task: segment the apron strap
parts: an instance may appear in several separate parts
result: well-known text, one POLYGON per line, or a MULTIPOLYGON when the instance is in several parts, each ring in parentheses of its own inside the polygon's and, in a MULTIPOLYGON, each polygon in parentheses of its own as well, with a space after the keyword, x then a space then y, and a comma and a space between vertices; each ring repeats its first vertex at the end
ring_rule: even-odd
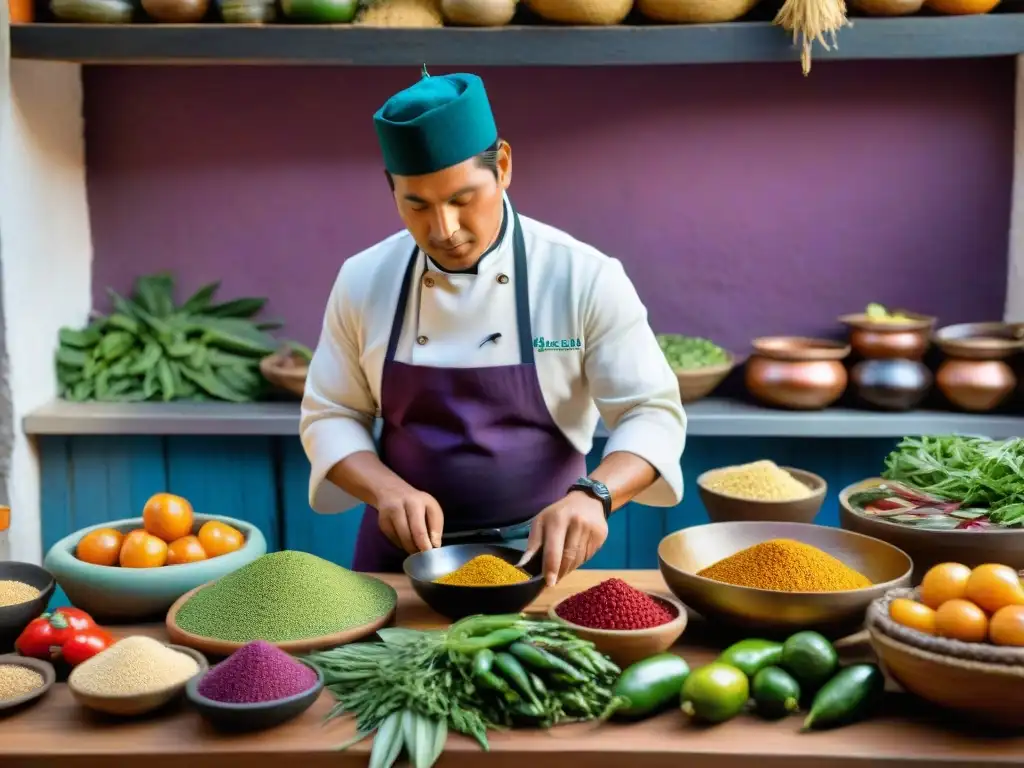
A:
MULTIPOLYGON (((520 363, 527 364, 534 364, 534 353, 529 298, 529 289, 525 243, 524 237, 518 214, 510 204, 514 224, 513 232, 514 284, 516 295, 517 328, 520 350, 520 363)), ((394 361, 404 321, 419 249, 415 245, 410 255, 401 287, 397 305, 392 324, 386 355, 386 362, 394 361)))

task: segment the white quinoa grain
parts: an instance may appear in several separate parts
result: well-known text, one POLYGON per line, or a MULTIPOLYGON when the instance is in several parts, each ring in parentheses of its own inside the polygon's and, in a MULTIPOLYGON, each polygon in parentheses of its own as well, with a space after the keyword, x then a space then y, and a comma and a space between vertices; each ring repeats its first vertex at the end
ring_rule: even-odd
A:
POLYGON ((35 670, 18 664, 2 664, 0 668, 0 701, 15 698, 29 693, 41 687, 44 683, 43 676, 35 670))
POLYGON ((0 580, 0 607, 6 607, 28 602, 39 596, 40 590, 33 586, 14 580, 0 580))
POLYGON ((124 696, 151 693, 184 683, 200 670, 194 659, 170 648, 155 639, 144 636, 132 636, 124 639, 74 668, 68 680, 68 684, 83 694, 98 696, 124 696))

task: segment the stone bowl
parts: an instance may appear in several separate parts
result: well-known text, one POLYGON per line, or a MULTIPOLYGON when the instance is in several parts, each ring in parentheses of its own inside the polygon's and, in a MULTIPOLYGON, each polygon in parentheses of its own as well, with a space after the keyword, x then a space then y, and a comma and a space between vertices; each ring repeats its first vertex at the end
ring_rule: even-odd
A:
POLYGON ((89 613, 98 620, 121 622, 163 618, 170 606, 182 595, 198 586, 222 577, 266 554, 267 546, 265 537, 255 525, 239 519, 203 514, 195 514, 193 534, 207 521, 223 522, 241 531, 245 539, 244 545, 237 551, 199 562, 145 569, 95 565, 78 560, 74 553, 78 543, 87 533, 102 528, 113 528, 124 533, 143 527, 141 518, 117 520, 88 527, 63 538, 51 547, 45 559, 45 567, 50 571, 73 605, 89 613))
POLYGON ((0 608, 0 653, 5 653, 14 649, 15 641, 31 621, 44 613, 55 590, 55 581, 53 575, 47 570, 35 564, 10 561, 12 562, 0 562, 0 580, 10 580, 22 582, 38 589, 39 593, 36 597, 26 602, 0 608))
POLYGON ((699 493, 711 523, 739 521, 775 521, 808 523, 812 522, 820 510, 827 492, 827 483, 822 477, 810 472, 789 467, 780 467, 795 479, 813 491, 811 495, 800 499, 789 501, 769 501, 745 499, 726 495, 710 489, 705 484, 709 475, 719 470, 710 470, 701 474, 697 480, 699 493))

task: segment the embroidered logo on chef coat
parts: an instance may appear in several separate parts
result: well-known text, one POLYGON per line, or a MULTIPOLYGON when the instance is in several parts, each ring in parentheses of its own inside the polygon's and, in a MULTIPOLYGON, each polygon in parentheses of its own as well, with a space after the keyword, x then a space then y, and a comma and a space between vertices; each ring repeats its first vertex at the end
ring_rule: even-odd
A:
POLYGON ((582 351, 583 347, 582 340, 578 338, 546 339, 541 336, 533 338, 533 346, 538 352, 551 351, 582 351))

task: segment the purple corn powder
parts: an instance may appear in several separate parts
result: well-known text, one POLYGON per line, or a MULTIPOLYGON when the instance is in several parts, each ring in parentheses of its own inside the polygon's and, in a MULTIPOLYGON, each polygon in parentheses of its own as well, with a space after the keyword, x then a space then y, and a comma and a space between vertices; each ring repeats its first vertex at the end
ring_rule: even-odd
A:
POLYGON ((318 677, 314 671, 270 643, 260 640, 249 643, 215 666, 202 678, 198 686, 198 692, 206 698, 223 703, 238 704, 268 702, 293 696, 309 690, 317 683, 318 677))

